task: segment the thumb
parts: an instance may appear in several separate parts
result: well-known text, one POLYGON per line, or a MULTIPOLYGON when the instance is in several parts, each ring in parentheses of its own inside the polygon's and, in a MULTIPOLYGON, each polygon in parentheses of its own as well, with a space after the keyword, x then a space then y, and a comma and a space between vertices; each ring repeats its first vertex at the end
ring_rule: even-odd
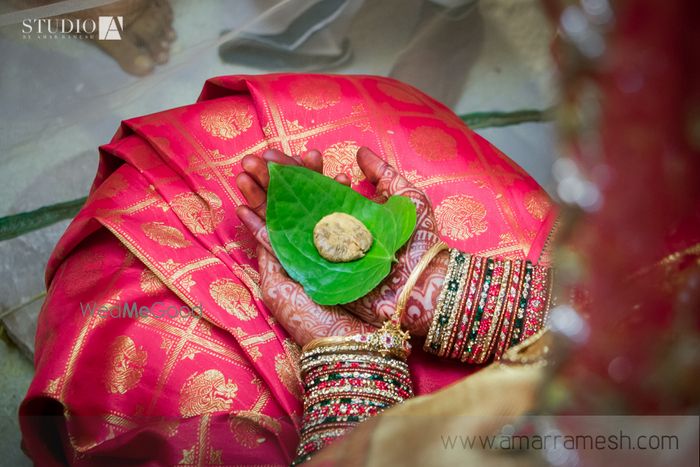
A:
POLYGON ((241 205, 235 210, 238 217, 259 243, 259 244, 263 246, 265 250, 272 252, 272 248, 270 243, 269 236, 265 223, 256 212, 247 206, 241 205))
POLYGON ((360 168, 370 182, 376 186, 377 193, 383 196, 388 197, 395 194, 401 194, 401 192, 412 186, 396 169, 383 160, 368 148, 362 147, 358 150, 357 157, 357 161, 360 168))

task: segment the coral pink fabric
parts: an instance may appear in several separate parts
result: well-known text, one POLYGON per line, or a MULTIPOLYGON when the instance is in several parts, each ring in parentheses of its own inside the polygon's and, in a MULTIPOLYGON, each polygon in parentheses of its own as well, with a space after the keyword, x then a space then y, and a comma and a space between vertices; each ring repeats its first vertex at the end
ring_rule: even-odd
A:
MULTIPOLYGON (((425 191, 433 202, 441 235, 452 246, 477 254, 539 260, 555 219, 554 209, 544 191, 521 168, 468 128, 450 110, 410 86, 381 77, 279 74, 259 76, 226 76, 208 80, 196 104, 124 121, 110 144, 102 147, 99 170, 88 200, 58 244, 47 268, 48 295, 40 316, 36 342, 36 375, 20 410, 24 448, 38 464, 117 465, 290 463, 296 445, 302 401, 297 367, 299 350, 261 302, 254 242, 234 213, 243 198, 234 183, 243 156, 273 147, 294 155, 313 148, 323 151, 327 175, 350 174, 356 190, 372 198, 374 191, 353 160, 358 147, 367 145, 425 191), (120 306, 125 303, 165 310, 169 307, 202 307, 203 317, 103 317, 85 310, 87 306, 120 306)), ((436 360, 417 350, 410 360, 418 394, 430 392, 469 374, 475 368, 436 360)))

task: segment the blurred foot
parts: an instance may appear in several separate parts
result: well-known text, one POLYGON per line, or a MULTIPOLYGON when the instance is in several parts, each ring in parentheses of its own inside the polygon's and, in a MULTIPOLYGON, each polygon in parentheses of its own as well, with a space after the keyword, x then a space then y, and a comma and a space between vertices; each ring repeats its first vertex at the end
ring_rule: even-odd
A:
POLYGON ((138 76, 143 76, 152 72, 156 64, 165 64, 169 58, 171 43, 176 39, 176 33, 172 27, 173 17, 172 8, 168 0, 121 0, 102 7, 72 13, 68 16, 73 18, 78 17, 95 19, 99 16, 123 16, 123 23, 124 29, 121 40, 94 40, 95 44, 115 59, 120 66, 128 73, 138 76))
MULTIPOLYGON (((173 12, 169 0, 120 0, 104 6, 78 11, 71 12, 53 19, 88 19, 93 20, 97 23, 99 16, 123 16, 123 29, 120 40, 100 40, 96 38, 92 42, 117 61, 120 66, 128 73, 138 76, 142 76, 151 73, 156 65, 166 63, 169 58, 171 43, 177 38, 172 26, 173 20, 173 12)), ((11 0, 15 7, 19 9, 31 8, 53 3, 56 0, 11 0)))

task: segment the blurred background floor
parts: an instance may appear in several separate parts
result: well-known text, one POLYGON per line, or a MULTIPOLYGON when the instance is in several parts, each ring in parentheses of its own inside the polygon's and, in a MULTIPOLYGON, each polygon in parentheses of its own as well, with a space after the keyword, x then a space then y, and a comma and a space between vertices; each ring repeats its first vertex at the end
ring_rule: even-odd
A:
MULTIPOLYGON (((452 108, 457 114, 549 108, 555 101, 550 46, 553 33, 536 0, 378 0, 243 0, 235 2, 175 0, 173 25, 178 37, 171 47, 169 61, 144 78, 126 74, 113 59, 85 39, 25 39, 15 18, 23 15, 7 5, 0 6, 0 48, 5 66, 0 69, 0 217, 86 196, 97 166, 97 146, 110 140, 120 120, 194 102, 206 78, 226 74, 254 74, 278 71, 307 71, 391 76, 414 85, 452 108)), ((0 450, 7 465, 29 464, 20 451, 16 411, 32 377, 33 334, 44 288, 43 271, 49 254, 70 221, 65 220, 0 243, 0 317, 5 331, 0 344, 0 450)), ((551 189, 550 167, 555 154, 552 124, 535 122, 476 130, 516 161, 547 189, 551 189)), ((60 2, 69 17, 71 4, 84 5, 81 1, 60 2)))

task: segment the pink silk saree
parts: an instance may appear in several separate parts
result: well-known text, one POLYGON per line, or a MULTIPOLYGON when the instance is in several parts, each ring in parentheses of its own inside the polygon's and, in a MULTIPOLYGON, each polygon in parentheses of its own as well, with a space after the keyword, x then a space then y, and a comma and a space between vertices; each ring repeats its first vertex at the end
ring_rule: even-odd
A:
MULTIPOLYGON (((124 121, 110 144, 101 147, 100 167, 87 202, 57 245, 46 271, 48 294, 40 317, 36 340, 35 377, 20 410, 24 449, 38 465, 173 465, 289 464, 296 446, 302 405, 297 363, 299 349, 261 302, 254 241, 235 215, 235 207, 244 201, 234 182, 243 156, 273 147, 292 155, 314 148, 323 152, 326 175, 350 174, 355 189, 372 198, 374 190, 354 162, 358 146, 368 146, 426 192, 432 201, 442 237, 451 246, 477 254, 540 260, 557 213, 545 193, 521 168, 470 129, 449 109, 408 85, 382 77, 280 74, 256 76, 226 76, 208 80, 196 104, 124 121), (104 317, 84 311, 88 305, 120 306, 125 303, 157 307, 202 306, 203 317, 104 317)), ((429 393, 471 373, 476 368, 438 360, 423 354, 418 343, 410 360, 417 394, 429 393)))

